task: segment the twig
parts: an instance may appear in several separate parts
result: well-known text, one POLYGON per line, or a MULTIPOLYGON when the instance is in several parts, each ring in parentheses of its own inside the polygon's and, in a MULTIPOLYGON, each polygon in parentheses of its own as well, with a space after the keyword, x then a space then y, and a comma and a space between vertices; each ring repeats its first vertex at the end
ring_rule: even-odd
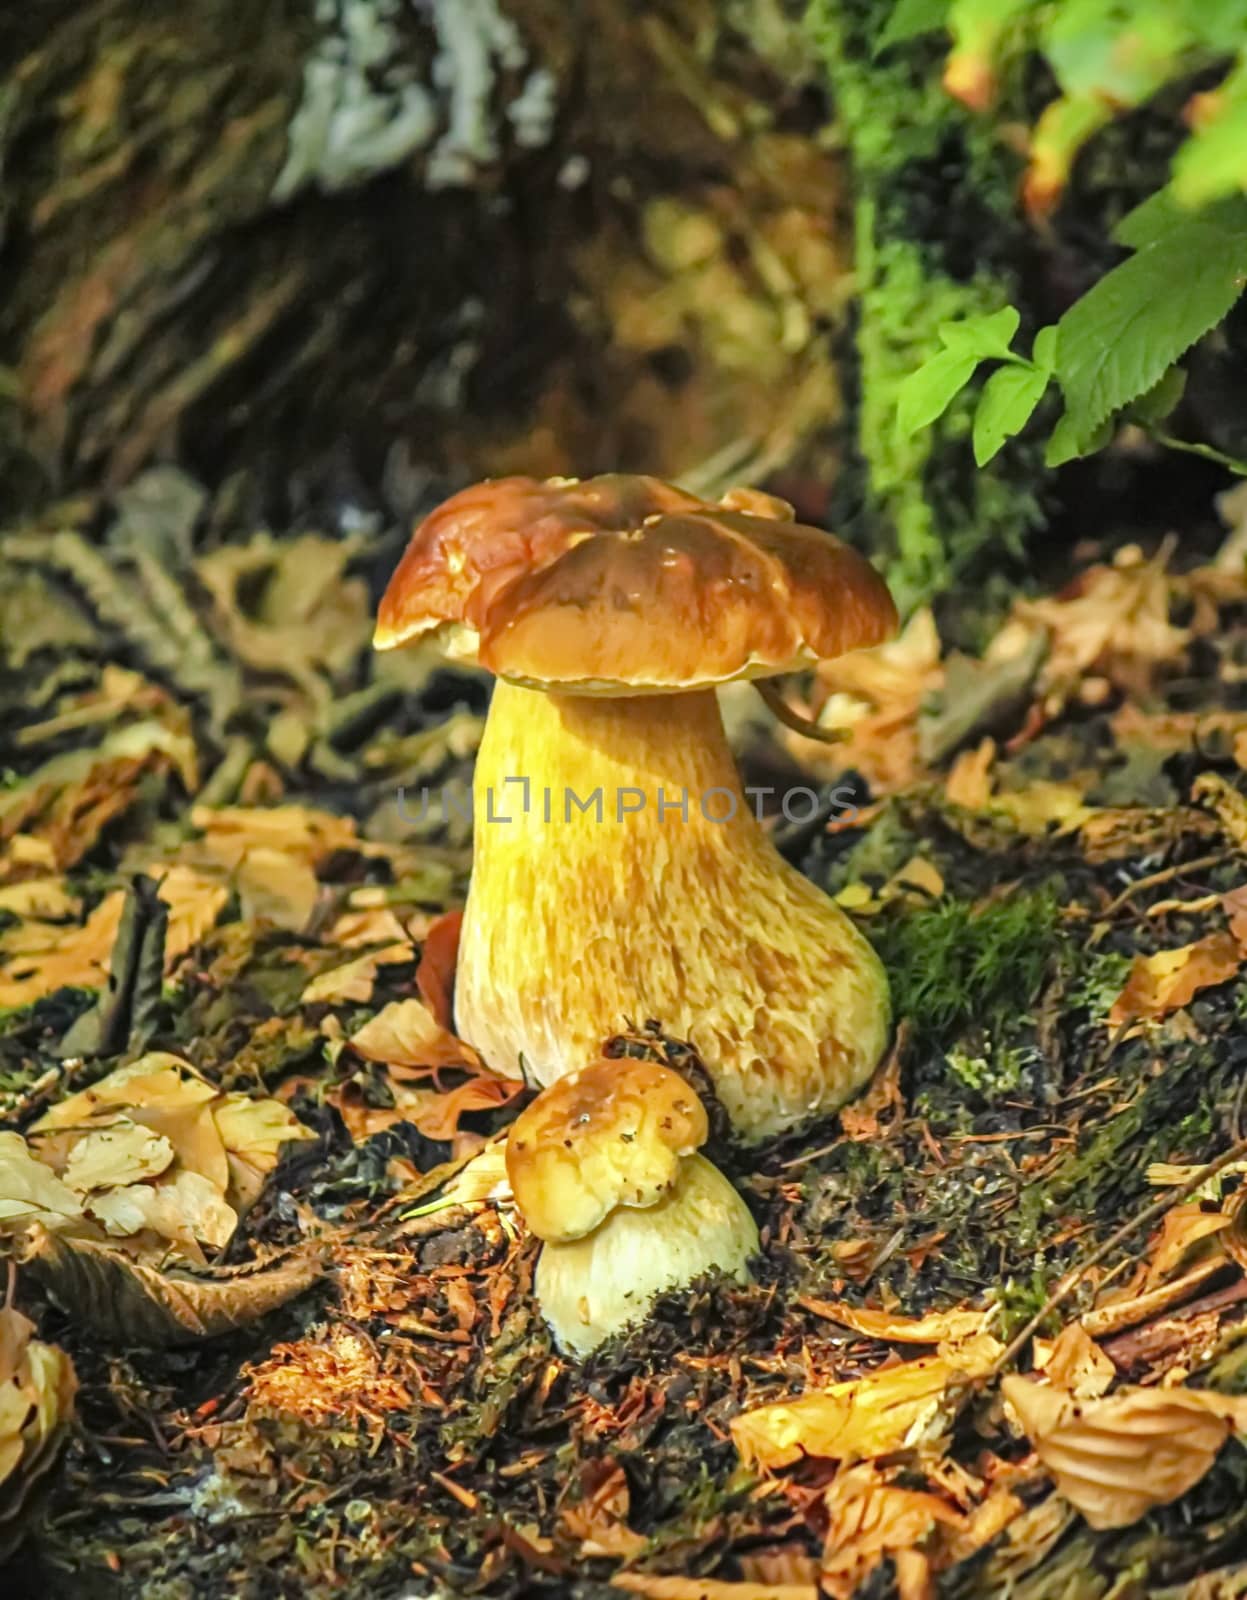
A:
POLYGON ((1206 1182, 1235 1161, 1247 1157, 1247 1137, 1238 1140, 1217 1158, 1200 1169, 1177 1190, 1160 1198, 1117 1229, 1088 1257, 1068 1275, 1064 1283, 1050 1295, 1038 1312, 1028 1321, 1005 1349, 992 1368, 992 1376, 997 1375, 1013 1363, 1050 1314, 1066 1303, 1089 1271, 1101 1262, 1136 1231, 1159 1220, 1174 1207, 1188 1199, 1206 1182))
POLYGON ((1099 913, 1097 920, 1111 916, 1131 899, 1139 890, 1155 887, 1188 873, 1223 863, 1234 856, 1235 851, 1223 849, 1215 853, 1159 871, 1144 877, 1131 884, 1116 897, 1103 912, 1099 913))

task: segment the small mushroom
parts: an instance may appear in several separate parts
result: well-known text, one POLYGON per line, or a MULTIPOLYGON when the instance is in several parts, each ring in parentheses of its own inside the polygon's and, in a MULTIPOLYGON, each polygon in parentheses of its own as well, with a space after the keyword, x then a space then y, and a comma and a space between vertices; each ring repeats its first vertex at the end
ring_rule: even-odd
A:
POLYGON ((717 1168, 696 1152, 709 1135, 707 1117, 699 1098, 677 1073, 650 1061, 605 1058, 560 1079, 536 1098, 511 1127, 505 1156, 514 1200, 532 1232, 544 1241, 535 1275, 535 1293, 559 1347, 581 1356, 641 1317, 656 1296, 717 1269, 746 1282, 748 1259, 760 1248, 756 1226, 742 1198, 717 1168))
POLYGON ((375 642, 383 650, 434 638, 452 655, 477 661, 498 675, 474 779, 474 866, 462 927, 454 1002, 458 1029, 498 1072, 549 1084, 593 1056, 629 1020, 657 1019, 669 1035, 689 1040, 704 1061, 738 1134, 755 1141, 837 1108, 869 1077, 885 1046, 891 1016, 885 974, 871 947, 828 897, 778 855, 742 787, 722 724, 714 686, 736 679, 774 676, 887 638, 897 619, 887 588, 865 559, 827 533, 796 524, 786 503, 753 490, 734 490, 714 505, 651 477, 613 475, 584 480, 505 478, 456 494, 418 526, 382 600, 375 642))

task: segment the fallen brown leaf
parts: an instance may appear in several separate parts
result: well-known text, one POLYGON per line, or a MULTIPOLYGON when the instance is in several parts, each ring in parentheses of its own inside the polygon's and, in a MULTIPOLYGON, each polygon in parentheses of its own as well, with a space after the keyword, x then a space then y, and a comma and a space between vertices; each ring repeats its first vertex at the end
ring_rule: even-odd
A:
POLYGON ((919 1317, 908 1317, 879 1310, 803 1297, 798 1303, 820 1316, 849 1328, 870 1338, 891 1342, 926 1344, 964 1341, 983 1331, 989 1313, 969 1308, 956 1308, 941 1312, 931 1312, 919 1317))
POLYGON ((1125 986, 1110 1010, 1108 1024, 1113 1031, 1130 1021, 1161 1018, 1186 1006, 1199 990, 1226 982, 1238 972, 1243 956, 1236 939, 1230 932, 1216 932, 1193 944, 1134 958, 1125 986))
POLYGON ((416 983, 433 1016, 442 1027, 448 1029, 452 1026, 454 979, 463 914, 461 909, 446 913, 435 921, 427 932, 421 951, 421 959, 416 974, 416 983))
POLYGON ((323 1274, 322 1263, 310 1254, 269 1267, 258 1267, 246 1273, 199 1277, 177 1270, 162 1272, 131 1259, 113 1246, 91 1240, 63 1238, 37 1226, 23 1240, 22 1259, 31 1274, 68 1314, 99 1337, 120 1343, 171 1346, 220 1336, 261 1317, 303 1292, 323 1274))
POLYGON ((10 1554, 27 1530, 22 1514, 35 1481, 50 1468, 73 1413, 77 1381, 69 1356, 57 1347, 32 1338, 34 1325, 12 1307, 0 1307, 0 1560, 10 1554))
POLYGON ((822 1565, 822 1588, 834 1600, 849 1600, 885 1557, 910 1552, 906 1582, 898 1589, 902 1600, 918 1600, 930 1592, 928 1558, 917 1548, 939 1524, 960 1528, 963 1516, 934 1494, 898 1487, 872 1462, 839 1471, 823 1499, 829 1518, 822 1565))
POLYGON ((1053 1342, 1035 1340, 1035 1364, 1055 1387, 1064 1389, 1078 1399, 1096 1398, 1103 1394, 1116 1379, 1117 1370, 1112 1360, 1088 1335, 1080 1322, 1074 1321, 1067 1325, 1053 1342))
POLYGON ((818 1600, 818 1587, 811 1583, 774 1583, 704 1579, 676 1576, 664 1576, 636 1573, 619 1573, 610 1580, 613 1587, 644 1596, 651 1600, 818 1600))
POLYGON ((404 1072, 427 1073, 446 1066, 463 1065, 479 1067, 479 1059, 471 1047, 452 1034, 436 1020, 430 1008, 420 1000, 410 999, 390 1003, 350 1038, 350 1047, 365 1059, 384 1063, 400 1077, 404 1072))
POLYGON ((1053 1474, 1058 1490, 1098 1530, 1129 1526, 1153 1508, 1178 1498, 1203 1477, 1233 1430, 1247 1426, 1247 1397, 1230 1397, 1207 1391, 1124 1388, 1105 1398, 1081 1402, 1067 1392, 1042 1386, 1015 1374, 1003 1379, 1002 1390, 1042 1462, 1053 1474))
POLYGON ((988 1335, 978 1335, 947 1354, 932 1355, 838 1383, 789 1401, 770 1404, 740 1414, 730 1423, 734 1441, 745 1465, 778 1468, 810 1455, 846 1461, 881 1455, 906 1443, 936 1416, 946 1391, 958 1379, 986 1376, 1003 1347, 988 1335))
POLYGON ((379 970, 383 966, 400 964, 414 957, 413 947, 406 942, 393 944, 326 971, 311 980, 301 995, 301 1004, 323 1003, 342 1004, 353 1002, 366 1003, 372 996, 379 970))

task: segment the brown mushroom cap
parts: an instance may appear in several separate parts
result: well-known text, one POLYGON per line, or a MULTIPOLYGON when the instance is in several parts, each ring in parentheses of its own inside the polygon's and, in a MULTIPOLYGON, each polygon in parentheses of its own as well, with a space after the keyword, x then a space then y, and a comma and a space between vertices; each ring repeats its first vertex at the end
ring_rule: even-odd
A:
POLYGON ((690 690, 738 678, 781 673, 887 639, 896 627, 896 610, 883 581, 863 557, 826 532, 799 525, 787 503, 754 490, 734 490, 713 504, 659 480, 643 476, 611 475, 581 481, 511 478, 482 483, 451 498, 419 525, 382 599, 375 642, 381 650, 435 636, 451 654, 474 657, 496 674, 522 684, 609 695, 690 690))
POLYGON ((510 1130, 505 1158, 515 1201, 535 1235, 550 1242, 583 1238, 619 1206, 646 1208, 657 1204, 676 1182, 681 1160, 699 1148, 708 1136, 708 1120, 700 1100, 684 1079, 669 1069, 652 1062, 607 1058, 558 1079, 522 1113, 510 1130))

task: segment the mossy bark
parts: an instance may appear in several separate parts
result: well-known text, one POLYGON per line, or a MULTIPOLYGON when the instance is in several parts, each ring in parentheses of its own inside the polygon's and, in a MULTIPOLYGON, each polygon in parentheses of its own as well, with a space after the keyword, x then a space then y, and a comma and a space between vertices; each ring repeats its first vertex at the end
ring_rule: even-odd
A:
POLYGON ((379 0, 340 0, 336 22, 295 1, 251 8, 231 0, 100 0, 42 8, 40 29, 11 22, 0 43, 6 81, 0 147, 6 183, 0 354, 11 370, 0 419, 10 503, 102 482, 116 486, 153 458, 176 459, 213 485, 242 469, 282 511, 320 487, 336 498, 439 476, 641 468, 703 482, 755 477, 825 450, 840 407, 829 329, 840 318, 848 290, 838 163, 818 140, 825 120, 794 30, 770 3, 632 6, 621 0, 594 0, 570 10, 549 0, 500 0, 519 43, 486 63, 485 101, 447 75, 437 7, 386 9, 379 0), (403 91, 427 100, 428 130, 401 159, 336 132, 335 171, 292 178, 312 66, 349 50, 346 6, 381 29, 385 57, 350 79, 360 113, 395 119, 403 91), (445 174, 452 118, 476 105, 483 156, 445 174))

